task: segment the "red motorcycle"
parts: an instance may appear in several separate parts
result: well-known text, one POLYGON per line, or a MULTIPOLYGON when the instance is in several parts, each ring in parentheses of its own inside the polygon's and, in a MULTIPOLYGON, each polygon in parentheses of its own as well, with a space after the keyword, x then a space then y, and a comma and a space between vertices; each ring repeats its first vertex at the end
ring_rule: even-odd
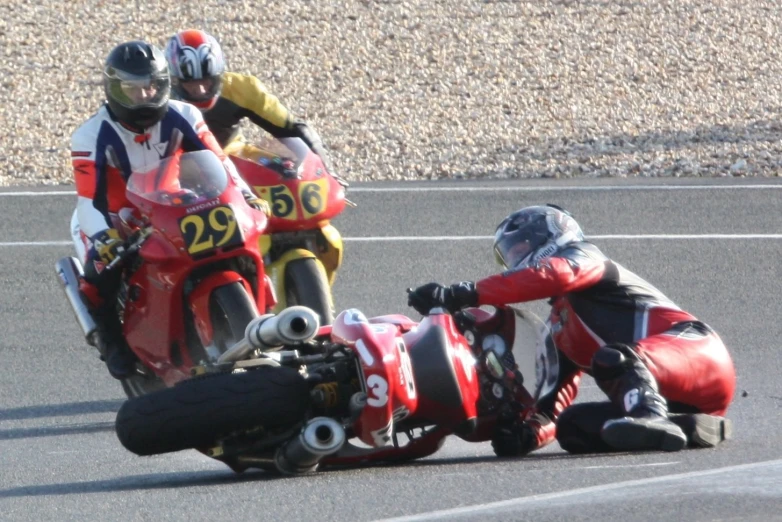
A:
POLYGON ((317 327, 318 315, 303 307, 291 307, 276 315, 262 316, 249 324, 246 338, 227 350, 212 368, 205 368, 201 377, 151 395, 127 401, 116 415, 117 437, 128 450, 142 456, 195 448, 240 472, 252 466, 288 474, 305 473, 326 466, 419 459, 437 451, 449 434, 476 442, 490 439, 497 416, 520 413, 555 384, 557 367, 556 351, 546 340, 547 326, 530 314, 510 308, 488 310, 473 308, 451 314, 437 307, 418 323, 401 314, 367 318, 356 308, 340 313, 332 326, 317 327), (525 381, 524 376, 534 376, 536 380, 525 381))
POLYGON ((238 142, 225 148, 240 174, 257 196, 269 202, 272 212, 267 230, 261 237, 261 249, 266 269, 273 283, 278 302, 274 309, 275 314, 288 306, 299 305, 306 306, 316 311, 320 317, 321 324, 332 324, 334 316, 331 289, 342 261, 343 246, 340 234, 330 221, 342 212, 346 205, 356 206, 345 198, 345 185, 328 173, 320 157, 313 153, 303 141, 297 138, 267 139, 258 146, 238 142))
MULTIPOLYGON (((115 307, 122 323, 125 338, 138 359, 137 374, 122 381, 122 386, 130 398, 165 388, 190 377, 192 368, 213 362, 228 348, 244 338, 246 325, 276 304, 274 294, 265 272, 258 244, 267 224, 266 214, 248 206, 241 192, 232 184, 220 160, 210 150, 178 154, 143 172, 134 172, 127 181, 127 197, 136 209, 124 208, 115 218, 115 226, 126 236, 126 250, 104 269, 104 274, 123 270, 116 301, 105 305, 115 307)), ((82 266, 77 258, 67 257, 56 262, 56 269, 64 290, 88 342, 94 346, 95 324, 84 303, 80 289, 83 282, 82 266)))

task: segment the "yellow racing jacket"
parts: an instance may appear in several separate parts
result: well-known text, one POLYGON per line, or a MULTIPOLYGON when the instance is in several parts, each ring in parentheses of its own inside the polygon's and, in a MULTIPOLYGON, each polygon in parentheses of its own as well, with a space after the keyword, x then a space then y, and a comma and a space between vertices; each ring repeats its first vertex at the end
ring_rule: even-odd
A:
POLYGON ((301 138, 312 150, 322 158, 327 169, 331 171, 320 137, 304 122, 296 119, 275 95, 256 77, 232 72, 225 72, 222 77, 222 88, 220 96, 214 106, 204 113, 204 120, 222 148, 240 137, 240 124, 243 119, 247 118, 276 138, 291 137, 301 138))

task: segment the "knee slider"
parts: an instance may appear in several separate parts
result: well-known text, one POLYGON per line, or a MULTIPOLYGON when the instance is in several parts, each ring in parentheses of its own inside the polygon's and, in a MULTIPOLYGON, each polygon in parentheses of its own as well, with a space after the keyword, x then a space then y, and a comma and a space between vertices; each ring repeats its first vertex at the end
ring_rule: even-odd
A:
POLYGON ((600 347, 592 358, 592 377, 599 380, 612 380, 624 374, 635 362, 640 360, 638 356, 630 345, 619 343, 614 343, 600 347))

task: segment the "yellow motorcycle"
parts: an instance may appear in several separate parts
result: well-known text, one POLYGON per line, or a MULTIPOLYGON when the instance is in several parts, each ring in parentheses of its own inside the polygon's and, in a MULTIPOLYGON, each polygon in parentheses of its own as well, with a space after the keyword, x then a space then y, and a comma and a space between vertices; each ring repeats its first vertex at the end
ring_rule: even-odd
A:
POLYGON ((258 146, 240 142, 231 143, 225 150, 242 176, 257 196, 270 203, 271 214, 266 232, 259 240, 266 271, 273 283, 277 300, 273 312, 278 313, 285 308, 296 305, 306 306, 318 313, 322 325, 331 325, 335 316, 331 289, 342 261, 343 249, 341 234, 329 221, 344 211, 345 205, 356 206, 345 197, 346 186, 328 172, 320 158, 299 138, 268 138, 258 146))

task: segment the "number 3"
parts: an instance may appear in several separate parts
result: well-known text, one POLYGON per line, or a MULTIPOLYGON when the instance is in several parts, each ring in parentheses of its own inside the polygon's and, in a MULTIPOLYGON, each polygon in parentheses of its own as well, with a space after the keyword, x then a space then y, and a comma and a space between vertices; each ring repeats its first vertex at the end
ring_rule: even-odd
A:
POLYGON ((374 407, 381 407, 387 404, 388 400, 388 385, 387 381, 378 375, 374 374, 368 377, 367 380, 368 391, 372 393, 367 397, 367 404, 374 407))

